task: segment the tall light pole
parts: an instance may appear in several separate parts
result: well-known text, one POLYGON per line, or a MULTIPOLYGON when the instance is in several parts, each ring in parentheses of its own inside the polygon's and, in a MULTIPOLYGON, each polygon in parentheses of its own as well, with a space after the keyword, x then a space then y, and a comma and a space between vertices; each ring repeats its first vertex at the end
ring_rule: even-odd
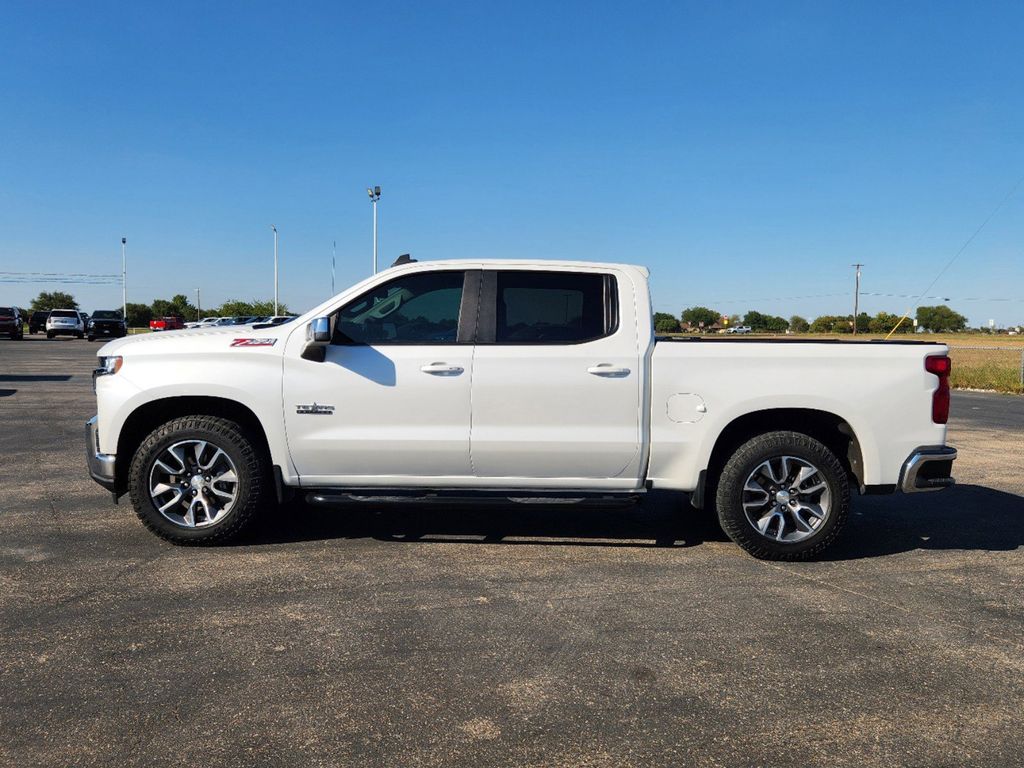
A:
POLYGON ((122 316, 126 323, 127 321, 126 304, 126 237, 121 237, 122 251, 122 312, 123 312, 122 316))
POLYGON ((271 225, 274 235, 274 315, 278 316, 278 231, 275 225, 271 225))
POLYGON ((377 204, 381 195, 381 187, 378 185, 371 188, 367 188, 367 192, 372 204, 373 212, 373 272, 375 275, 377 271, 378 255, 378 237, 377 214, 377 204))
POLYGON ((336 254, 336 241, 332 241, 332 260, 331 283, 331 296, 333 297, 335 294, 335 276, 336 254))
POLYGON ((853 334, 856 335, 857 331, 857 319, 859 311, 859 285, 861 274, 861 268, 865 264, 858 263, 851 265, 856 269, 855 276, 854 312, 853 319, 853 334))
POLYGON ((196 288, 197 300, 197 322, 201 321, 201 299, 200 288, 198 287, 196 288))

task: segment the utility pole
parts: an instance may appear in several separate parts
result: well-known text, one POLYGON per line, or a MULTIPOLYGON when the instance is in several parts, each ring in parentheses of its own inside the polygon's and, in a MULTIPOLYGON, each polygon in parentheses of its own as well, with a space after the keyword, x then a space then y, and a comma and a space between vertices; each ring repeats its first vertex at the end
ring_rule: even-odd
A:
POLYGON ((122 251, 122 312, 123 312, 122 316, 127 324, 126 301, 126 237, 121 237, 122 251))
POLYGON ((201 321, 201 299, 200 288, 198 287, 196 288, 197 300, 197 322, 201 321))
POLYGON ((853 334, 856 335, 857 331, 857 319, 859 311, 859 286, 861 274, 861 267, 866 265, 859 263, 850 265, 856 269, 855 278, 854 310, 853 321, 853 334))
POLYGON ((275 225, 271 225, 274 235, 274 315, 278 316, 278 231, 275 225))
POLYGON ((331 283, 331 296, 333 297, 335 294, 335 275, 336 253, 336 241, 333 241, 332 246, 332 260, 331 283))
POLYGON ((371 188, 367 188, 367 192, 372 204, 373 212, 373 274, 377 274, 378 252, 378 237, 377 214, 377 204, 381 195, 381 187, 378 185, 371 188))

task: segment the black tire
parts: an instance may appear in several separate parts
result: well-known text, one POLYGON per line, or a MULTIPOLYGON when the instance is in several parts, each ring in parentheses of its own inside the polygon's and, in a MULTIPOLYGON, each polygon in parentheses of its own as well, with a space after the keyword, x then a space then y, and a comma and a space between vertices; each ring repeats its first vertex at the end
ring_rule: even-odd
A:
POLYGON ((89 335, 86 339, 90 342, 94 342, 95 340, 95 336, 89 335))
MULTIPOLYGON (((760 559, 793 561, 810 559, 821 553, 835 541, 847 519, 850 505, 850 491, 846 472, 834 453, 820 442, 800 432, 777 431, 756 436, 742 445, 726 463, 718 479, 715 497, 719 521, 726 534, 748 553, 760 559), (791 534, 807 536, 799 541, 778 541, 775 537, 759 531, 748 518, 743 506, 744 499, 757 501, 758 495, 745 495, 744 487, 753 473, 767 461, 785 456, 795 458, 814 466, 825 482, 830 502, 828 513, 810 535, 798 531, 794 522, 791 534)), ((774 502, 766 490, 767 505, 774 510, 774 502)), ((784 517, 779 517, 773 530, 778 533, 784 517)), ((804 485, 812 484, 816 475, 809 475, 804 485)))
POLYGON ((54 338, 54 334, 51 332, 46 332, 46 335, 47 339, 52 339, 54 338))
POLYGON ((179 545, 199 545, 222 544, 235 540, 250 526, 270 497, 269 462, 263 451, 240 425, 227 419, 209 416, 187 416, 174 419, 158 427, 145 438, 132 459, 128 483, 132 504, 139 518, 148 529, 162 538, 179 545), (149 494, 149 476, 157 458, 163 450, 177 442, 192 439, 204 440, 224 451, 234 465, 238 479, 237 497, 233 506, 221 519, 206 527, 188 528, 173 522, 160 513, 149 494))
POLYGON ((77 339, 82 340, 84 337, 84 333, 77 333, 76 336, 77 339))

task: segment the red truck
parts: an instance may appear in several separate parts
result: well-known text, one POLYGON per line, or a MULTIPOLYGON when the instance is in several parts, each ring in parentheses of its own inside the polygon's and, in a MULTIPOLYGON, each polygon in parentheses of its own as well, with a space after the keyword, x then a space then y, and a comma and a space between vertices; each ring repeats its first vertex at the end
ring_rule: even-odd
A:
POLYGON ((177 316, 168 316, 157 318, 150 320, 150 330, 154 332, 158 331, 183 329, 184 325, 182 318, 177 316))

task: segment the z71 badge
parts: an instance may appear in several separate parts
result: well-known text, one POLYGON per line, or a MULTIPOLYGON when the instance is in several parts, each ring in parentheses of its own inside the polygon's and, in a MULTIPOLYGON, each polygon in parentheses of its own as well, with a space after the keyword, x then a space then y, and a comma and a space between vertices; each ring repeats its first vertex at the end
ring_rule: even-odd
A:
POLYGON ((254 347, 273 346, 276 342, 277 338, 237 338, 232 341, 230 347, 254 347))

